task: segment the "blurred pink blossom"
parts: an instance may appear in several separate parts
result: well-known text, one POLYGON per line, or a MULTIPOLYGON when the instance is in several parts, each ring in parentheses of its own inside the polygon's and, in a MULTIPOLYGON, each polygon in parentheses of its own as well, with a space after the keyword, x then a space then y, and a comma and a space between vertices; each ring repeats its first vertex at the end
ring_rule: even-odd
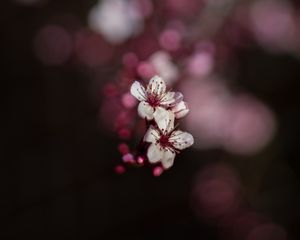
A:
POLYGON ((193 76, 196 77, 202 77, 207 75, 210 74, 213 68, 214 64, 214 59, 212 53, 211 53, 207 51, 199 51, 192 55, 188 62, 187 68, 189 73, 193 76))
POLYGON ((58 25, 46 25, 41 29, 39 30, 35 37, 34 42, 34 51, 38 59, 42 62, 47 65, 60 65, 65 63, 70 57, 73 50, 73 43, 71 35, 62 27, 58 25))
POLYGON ((191 111, 186 120, 188 130, 194 133, 196 141, 195 147, 208 148, 223 147, 229 152, 247 155, 256 153, 268 144, 274 135, 276 128, 276 120, 270 109, 254 98, 246 95, 234 96, 220 83, 212 79, 207 79, 199 82, 193 81, 186 82, 183 87, 183 91, 187 96, 191 111))
POLYGON ((89 67, 98 67, 101 65, 106 63, 112 59, 114 52, 114 48, 109 44, 100 36, 90 31, 86 30, 80 30, 75 36, 75 49, 76 55, 79 61, 85 65, 89 67))
POLYGON ((179 71, 177 66, 173 63, 172 58, 167 52, 163 51, 157 51, 151 55, 149 59, 149 63, 152 65, 156 73, 164 79, 167 85, 172 86, 179 76, 179 71))
POLYGON ((158 166, 154 168, 153 171, 153 175, 156 177, 160 176, 163 172, 164 171, 162 167, 158 166))
POLYGON ((122 96, 122 100, 121 100, 123 104, 126 108, 130 109, 137 105, 137 101, 128 91, 126 94, 125 92, 122 96))
POLYGON ((156 72, 152 64, 149 63, 145 61, 143 61, 139 63, 137 67, 137 71, 138 73, 142 78, 147 79, 151 78, 156 72))
POLYGON ((267 224, 263 224, 259 225, 252 230, 247 237, 246 240, 287 240, 287 234, 285 230, 280 226, 272 223, 265 223, 267 224))
POLYGON ((227 135, 223 145, 225 149, 231 152, 243 154, 251 154, 256 153, 259 151, 269 143, 273 136, 276 128, 275 119, 271 111, 267 107, 257 100, 249 96, 242 95, 231 99, 233 100, 229 107, 228 112, 230 120, 227 125, 227 135))
POLYGON ((167 6, 173 13, 185 16, 191 16, 189 15, 194 14, 199 10, 202 5, 203 0, 166 0, 166 4, 167 6))
POLYGON ((202 81, 192 80, 187 80, 182 86, 183 93, 185 94, 191 110, 186 119, 187 129, 194 134, 195 140, 195 147, 202 148, 222 147, 223 139, 226 132, 226 125, 229 117, 227 112, 228 104, 230 97, 228 90, 219 82, 211 78, 212 79, 203 79, 202 81))
POLYGON ((232 213, 239 207, 241 200, 240 193, 240 186, 239 181, 233 169, 223 164, 217 164, 208 166, 197 175, 194 185, 194 188, 192 193, 192 197, 193 206, 199 216, 205 219, 210 220, 220 220, 220 217, 223 217, 232 213))
POLYGON ((124 174, 126 171, 125 167, 121 165, 117 165, 114 170, 116 170, 114 171, 118 174, 124 174))
POLYGON ((120 44, 127 40, 131 37, 141 32, 143 28, 143 17, 138 8, 135 1, 127 0, 102 0, 97 3, 91 10, 88 17, 90 27, 95 31, 103 35, 106 40, 113 44, 120 44))
POLYGON ((173 29, 166 29, 160 34, 159 39, 160 44, 162 48, 167 50, 170 51, 175 51, 179 49, 181 45, 181 36, 179 32, 173 29))
POLYGON ((288 1, 278 0, 263 0, 254 2, 250 13, 251 21, 251 26, 255 36, 257 40, 264 48, 275 51, 285 50, 289 50, 295 48, 297 43, 296 34, 296 28, 294 16, 292 7, 288 1))

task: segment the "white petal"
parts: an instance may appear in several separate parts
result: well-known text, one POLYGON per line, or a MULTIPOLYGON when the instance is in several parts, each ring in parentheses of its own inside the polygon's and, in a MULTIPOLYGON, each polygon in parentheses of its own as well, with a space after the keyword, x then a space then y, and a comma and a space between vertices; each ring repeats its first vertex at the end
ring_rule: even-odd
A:
POLYGON ((173 104, 175 101, 175 92, 167 92, 161 100, 161 104, 165 106, 169 106, 173 104))
POLYGON ((138 81, 135 81, 131 86, 131 87, 130 91, 132 95, 140 101, 144 101, 146 100, 145 89, 138 81))
POLYGON ((166 85, 164 81, 161 77, 157 76, 153 76, 155 77, 151 78, 147 87, 147 92, 149 92, 157 96, 159 96, 165 93, 166 91, 166 85))
POLYGON ((138 108, 138 113, 140 117, 145 118, 148 120, 154 119, 153 118, 154 108, 147 103, 148 102, 143 101, 139 103, 138 108))
POLYGON ((176 104, 183 100, 183 94, 180 92, 175 92, 175 93, 174 97, 175 101, 176 104))
POLYGON ((165 109, 161 107, 156 107, 156 109, 153 115, 154 117, 154 119, 157 124, 159 128, 163 133, 167 133, 171 132, 174 128, 174 113, 165 109))
POLYGON ((177 149, 180 150, 184 149, 190 146, 194 143, 194 139, 192 135, 189 133, 178 130, 179 131, 174 131, 171 135, 169 139, 170 143, 177 149))
POLYGON ((159 147, 158 145, 152 143, 149 147, 147 153, 147 157, 150 163, 156 163, 160 161, 161 160, 163 156, 163 152, 159 147))
POLYGON ((148 129, 145 135, 143 140, 144 140, 145 142, 156 143, 159 138, 160 138, 160 134, 159 134, 158 130, 151 125, 148 129))
POLYGON ((173 113, 175 114, 175 118, 181 118, 187 115, 189 111, 189 109, 187 103, 183 101, 181 101, 172 108, 173 113))
POLYGON ((166 169, 170 168, 173 165, 175 156, 176 156, 175 152, 172 152, 168 150, 166 150, 163 155, 161 162, 163 167, 166 169))

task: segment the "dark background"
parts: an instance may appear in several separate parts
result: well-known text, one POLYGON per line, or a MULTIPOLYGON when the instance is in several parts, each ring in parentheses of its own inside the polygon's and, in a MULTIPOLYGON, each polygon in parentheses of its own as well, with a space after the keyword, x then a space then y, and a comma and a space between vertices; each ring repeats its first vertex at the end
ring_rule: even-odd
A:
MULTIPOLYGON (((199 219, 193 211, 190 203, 191 191, 196 172, 205 165, 220 161, 226 161, 238 169, 241 175, 245 174, 245 168, 256 164, 262 155, 271 156, 272 162, 268 166, 260 188, 253 192, 247 203, 251 208, 263 213, 285 228, 289 235, 288 239, 300 239, 299 230, 299 178, 300 174, 299 153, 299 109, 300 105, 299 96, 300 68, 299 60, 288 54, 270 55, 256 45, 238 51, 239 68, 236 84, 266 102, 276 114, 279 126, 274 140, 263 153, 244 159, 244 164, 235 160, 238 158, 220 150, 203 151, 192 149, 181 154, 172 169, 158 178, 153 177, 147 169, 130 169, 123 175, 116 175, 113 170, 120 157, 116 151, 117 139, 101 126, 98 114, 101 98, 90 98, 90 73, 72 63, 56 67, 46 66, 37 60, 32 51, 32 40, 37 28, 51 19, 54 13, 70 12, 76 14, 83 22, 94 1, 85 1, 49 1, 46 7, 27 7, 8 1, 2 3, 0 12, 1 86, 1 95, 4 104, 1 110, 1 198, 1 215, 4 221, 1 239, 169 239, 218 239, 217 227, 199 219), (264 193, 277 204, 265 205, 259 200, 264 193)), ((107 66, 98 80, 105 82, 114 67, 107 66)), ((246 176, 245 187, 249 183, 246 176)))

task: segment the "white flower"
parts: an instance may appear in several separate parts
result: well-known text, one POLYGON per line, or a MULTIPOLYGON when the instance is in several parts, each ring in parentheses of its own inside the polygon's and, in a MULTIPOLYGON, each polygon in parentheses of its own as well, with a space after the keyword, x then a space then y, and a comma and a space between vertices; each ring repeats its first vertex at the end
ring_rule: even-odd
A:
POLYGON ((194 142, 193 136, 189 133, 174 129, 174 112, 157 109, 154 114, 154 118, 157 124, 157 128, 151 125, 146 133, 144 137, 144 141, 151 143, 148 149, 147 154, 148 159, 150 163, 156 163, 161 162, 162 166, 166 169, 170 168, 173 164, 176 153, 192 145, 194 142))
MULTIPOLYGON (((135 97, 140 101, 138 108, 138 112, 141 117, 148 120, 152 120, 155 112, 158 110, 160 111, 164 110, 172 110, 176 105, 182 101, 183 97, 182 93, 176 92, 172 92, 166 91, 166 85, 163 79, 159 76, 155 76, 150 80, 146 89, 137 81, 134 82, 131 87, 131 94, 135 97)), ((181 114, 177 114, 177 118, 181 114)))

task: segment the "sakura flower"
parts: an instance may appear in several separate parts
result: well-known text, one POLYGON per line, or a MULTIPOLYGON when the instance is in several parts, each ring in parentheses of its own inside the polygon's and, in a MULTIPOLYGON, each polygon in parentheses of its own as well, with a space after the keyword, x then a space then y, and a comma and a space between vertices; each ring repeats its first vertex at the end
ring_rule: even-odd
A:
MULTIPOLYGON (((152 120, 156 111, 159 110, 160 112, 163 110, 170 110, 183 100, 183 96, 180 92, 171 92, 166 90, 166 85, 163 79, 158 76, 154 76, 149 82, 146 89, 137 81, 134 82, 131 87, 131 94, 140 101, 138 108, 138 113, 142 118, 146 118, 148 120, 152 120)), ((181 117, 178 113, 177 116, 181 117)))
POLYGON ((174 112, 157 109, 154 114, 154 119, 157 124, 157 128, 151 125, 147 131, 144 137, 145 142, 151 143, 148 149, 147 154, 148 159, 150 163, 156 163, 161 162, 164 169, 170 168, 173 164, 176 153, 192 145, 194 142, 193 136, 189 133, 174 129, 174 117, 175 119, 174 112))

